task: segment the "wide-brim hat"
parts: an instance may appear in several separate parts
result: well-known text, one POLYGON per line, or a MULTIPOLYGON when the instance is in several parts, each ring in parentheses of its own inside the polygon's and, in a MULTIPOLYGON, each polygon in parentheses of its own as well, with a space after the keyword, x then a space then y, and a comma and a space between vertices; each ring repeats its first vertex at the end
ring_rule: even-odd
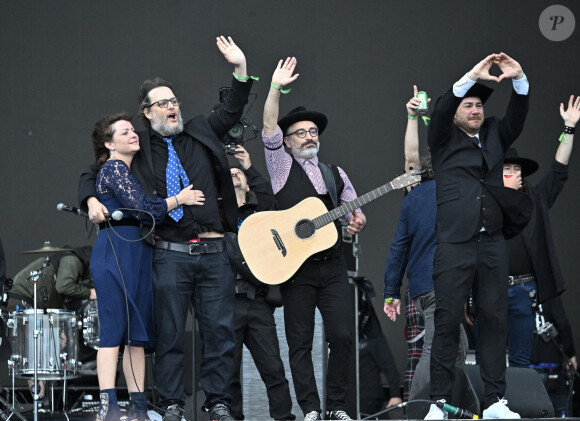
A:
POLYGON ((519 157, 516 148, 510 148, 506 153, 504 157, 504 164, 515 164, 521 166, 522 179, 536 172, 539 167, 538 163, 531 159, 519 157))
POLYGON ((319 136, 323 132, 327 125, 328 121, 327 117, 323 114, 319 112, 307 110, 304 106, 299 106, 290 111, 288 114, 278 121, 278 125, 281 129, 284 135, 285 135, 288 128, 293 124, 300 121, 311 121, 315 123, 318 128, 319 136))
POLYGON ((476 97, 480 98, 483 105, 489 98, 493 92, 493 89, 486 86, 482 84, 477 82, 468 90, 464 96, 464 98, 472 97, 476 97))

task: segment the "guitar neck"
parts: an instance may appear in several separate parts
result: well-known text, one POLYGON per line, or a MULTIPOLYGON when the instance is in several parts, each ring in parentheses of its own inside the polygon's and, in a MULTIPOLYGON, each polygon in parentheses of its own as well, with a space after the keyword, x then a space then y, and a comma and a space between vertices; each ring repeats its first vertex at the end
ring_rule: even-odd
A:
POLYGON ((334 209, 318 217, 313 219, 316 229, 320 228, 328 224, 354 210, 388 193, 394 189, 392 182, 390 182, 373 190, 357 198, 334 209))

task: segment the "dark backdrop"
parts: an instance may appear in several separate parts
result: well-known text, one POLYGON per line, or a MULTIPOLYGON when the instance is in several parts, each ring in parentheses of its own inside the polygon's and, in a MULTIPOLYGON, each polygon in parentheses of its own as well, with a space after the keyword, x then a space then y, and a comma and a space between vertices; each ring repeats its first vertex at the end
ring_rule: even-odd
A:
MULTIPOLYGON (((571 94, 579 94, 579 30, 560 43, 546 39, 539 30, 540 13, 552 3, 545 1, 524 2, 491 0, 483 2, 447 1, 443 2, 367 0, 361 1, 207 1, 179 0, 19 2, 0 0, 0 132, 3 139, 0 160, 1 181, 0 234, 6 251, 8 272, 11 277, 33 257, 19 252, 41 247, 46 239, 56 245, 93 243, 85 235, 85 220, 55 210, 56 203, 76 204, 77 177, 82 169, 93 160, 89 134, 93 123, 103 114, 125 110, 135 113, 138 86, 144 78, 161 76, 175 83, 185 118, 209 112, 218 99, 218 89, 229 83, 232 71, 215 46, 216 35, 232 35, 248 57, 248 73, 262 77, 254 89, 258 97, 248 116, 261 128, 261 114, 272 71, 280 58, 296 55, 300 77, 289 95, 282 97, 282 114, 299 104, 327 113, 330 123, 321 140, 321 159, 344 167, 360 195, 386 182, 402 171, 404 130, 407 121, 404 105, 411 95, 414 82, 436 98, 483 57, 492 52, 506 52, 521 63, 531 83, 531 107, 525 130, 516 145, 521 155, 532 157, 546 170, 554 156, 562 126, 557 106, 571 94)), ((577 214, 580 167, 576 152, 572 155, 569 180, 551 214, 558 255, 569 287, 563 298, 575 332, 580 324, 580 312, 575 302, 580 290, 576 277, 580 226, 577 214)), ((382 314, 382 283, 384 263, 395 231, 403 194, 396 191, 364 207, 369 226, 360 237, 363 252, 359 271, 374 282, 378 295, 377 310, 382 314)), ((406 357, 402 319, 394 325, 383 316, 381 320, 402 370, 406 357)), ((512 82, 502 83, 485 108, 488 115, 504 112, 512 82)), ((256 166, 265 172, 261 142, 258 138, 246 144, 256 166)), ((558 1, 580 16, 580 2, 573 0, 558 1)), ((424 150, 426 131, 422 126, 420 134, 424 150)))

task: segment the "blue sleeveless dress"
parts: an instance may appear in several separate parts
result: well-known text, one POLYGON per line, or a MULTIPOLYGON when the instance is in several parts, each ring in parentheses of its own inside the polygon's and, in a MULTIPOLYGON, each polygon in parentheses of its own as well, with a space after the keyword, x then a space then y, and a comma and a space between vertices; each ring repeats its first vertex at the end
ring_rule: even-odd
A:
MULTIPOLYGON (((148 351, 154 350, 154 323, 152 279, 152 246, 144 241, 138 225, 117 225, 99 230, 92 253, 90 267, 97 295, 100 330, 100 347, 114 347, 128 344, 143 347, 148 351)), ((161 222, 167 211, 166 199, 150 199, 146 197, 138 181, 125 163, 119 160, 109 160, 103 164, 97 176, 96 184, 97 198, 111 213, 118 209, 122 210, 123 218, 120 224, 136 219, 139 223, 150 226, 161 222)))

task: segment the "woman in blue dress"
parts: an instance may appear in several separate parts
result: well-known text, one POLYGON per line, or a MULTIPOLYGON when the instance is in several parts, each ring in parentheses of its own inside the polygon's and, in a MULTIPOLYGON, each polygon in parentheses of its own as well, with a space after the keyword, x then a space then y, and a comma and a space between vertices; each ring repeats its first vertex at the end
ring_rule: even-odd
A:
POLYGON ((96 421, 120 420, 122 414, 119 408, 115 391, 115 381, 119 349, 126 346, 123 358, 123 369, 130 397, 128 420, 147 420, 147 404, 144 390, 145 368, 145 352, 154 350, 154 331, 152 277, 152 247, 142 239, 139 224, 152 226, 163 221, 165 214, 180 205, 203 205, 202 192, 189 186, 175 196, 166 199, 158 198, 147 198, 130 168, 133 157, 140 148, 139 139, 130 121, 131 117, 125 114, 104 116, 94 126, 92 138, 98 172, 96 187, 98 200, 112 212, 116 209, 122 210, 123 218, 119 221, 111 220, 101 224, 91 258, 91 269, 97 294, 100 331, 100 342, 97 358, 97 369, 100 391, 100 405, 96 421))

